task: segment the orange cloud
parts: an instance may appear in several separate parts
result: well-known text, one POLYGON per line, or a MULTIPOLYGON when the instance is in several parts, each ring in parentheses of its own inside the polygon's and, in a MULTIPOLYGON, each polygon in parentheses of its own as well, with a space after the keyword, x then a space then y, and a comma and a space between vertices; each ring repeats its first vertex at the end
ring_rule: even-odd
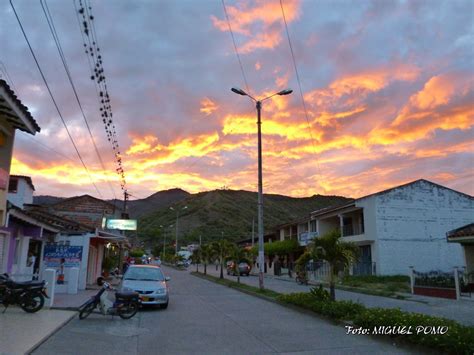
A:
MULTIPOLYGON (((258 0, 254 3, 240 3, 236 6, 232 6, 226 5, 226 9, 233 32, 240 34, 248 38, 246 41, 239 49, 242 53, 249 53, 257 49, 262 48, 273 49, 281 42, 282 36, 281 34, 282 28, 277 30, 273 29, 275 24, 283 23, 282 13, 279 1, 272 1, 258 0), (263 25, 261 29, 256 29, 259 25, 263 25)), ((289 24, 298 17, 300 5, 299 0, 284 1, 285 18, 289 24)), ((214 27, 224 32, 229 31, 229 26, 225 17, 221 20, 214 16, 210 16, 214 27)))
POLYGON ((211 114, 218 109, 218 107, 213 101, 206 97, 202 100, 201 101, 201 105, 200 112, 207 114, 205 115, 209 115, 211 114))

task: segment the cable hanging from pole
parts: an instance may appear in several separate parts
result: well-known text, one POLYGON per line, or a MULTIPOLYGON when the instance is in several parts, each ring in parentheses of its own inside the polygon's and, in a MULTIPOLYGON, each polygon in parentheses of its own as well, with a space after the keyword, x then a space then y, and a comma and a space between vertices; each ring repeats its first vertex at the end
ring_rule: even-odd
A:
MULTIPOLYGON (((39 0, 44 14, 48 24, 49 28, 54 40, 63 65, 70 83, 80 110, 84 121, 86 125, 88 132, 101 166, 104 172, 107 170, 97 146, 81 103, 67 63, 57 32, 54 23, 53 19, 51 14, 46 0, 39 0)), ((114 198, 117 198, 114 191, 109 180, 107 178, 106 180, 114 198)))
POLYGON ((103 198, 101 193, 94 182, 86 165, 78 149, 70 132, 59 108, 54 97, 47 81, 39 63, 33 50, 29 40, 24 29, 21 21, 19 17, 13 4, 12 0, 10 0, 10 4, 21 29, 23 35, 28 45, 29 49, 31 53, 45 85, 52 100, 58 114, 71 142, 72 143, 78 157, 92 184, 100 197, 103 198))
POLYGON ((108 141, 111 143, 116 163, 116 171, 120 179, 120 185, 126 200, 127 198, 125 173, 123 167, 122 158, 116 132, 116 127, 113 121, 113 115, 103 63, 103 59, 100 50, 95 29, 94 18, 92 14, 92 7, 87 0, 79 0, 79 6, 77 6, 77 0, 74 0, 74 4, 81 34, 85 53, 88 58, 89 66, 91 71, 90 75, 90 79, 94 81, 97 90, 102 120, 108 141))

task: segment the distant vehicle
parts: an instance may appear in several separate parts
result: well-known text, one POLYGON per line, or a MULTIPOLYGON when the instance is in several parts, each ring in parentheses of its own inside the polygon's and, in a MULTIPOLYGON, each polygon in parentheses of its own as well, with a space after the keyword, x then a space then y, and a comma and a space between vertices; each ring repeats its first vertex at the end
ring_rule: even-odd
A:
POLYGON ((120 287, 121 291, 133 291, 138 292, 141 305, 157 305, 164 309, 168 307, 169 301, 169 288, 167 283, 170 279, 169 277, 165 277, 160 267, 153 265, 131 265, 123 277, 120 287))
MULTIPOLYGON (((242 277, 244 275, 249 276, 251 269, 250 265, 246 262, 242 262, 238 264, 239 273, 242 277)), ((237 271, 235 267, 234 266, 234 262, 228 262, 227 265, 227 275, 232 275, 237 276, 237 271)))

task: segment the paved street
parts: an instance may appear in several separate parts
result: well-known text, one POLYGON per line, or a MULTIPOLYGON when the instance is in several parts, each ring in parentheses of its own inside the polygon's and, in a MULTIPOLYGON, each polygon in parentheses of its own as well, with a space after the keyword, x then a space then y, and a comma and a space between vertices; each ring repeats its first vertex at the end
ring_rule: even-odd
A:
MULTIPOLYGON (((395 308, 399 308, 404 311, 421 313, 455 320, 466 325, 474 325, 474 302, 466 300, 457 301, 431 297, 416 297, 429 303, 428 304, 409 300, 400 300, 392 298, 369 295, 336 289, 336 298, 339 300, 350 300, 361 303, 368 307, 395 308)), ((294 281, 289 281, 272 278, 265 278, 265 287, 281 293, 308 292, 312 286, 299 285, 294 281)), ((248 277, 242 276, 240 282, 258 287, 258 276, 252 276, 248 277)), ((210 275, 219 276, 219 271, 216 270, 214 265, 209 265, 207 271, 210 275)), ((226 275, 224 269, 224 277, 236 281, 237 277, 226 275)), ((189 272, 197 270, 194 265, 188 269, 189 272)), ((200 266, 200 273, 204 269, 200 266)))
POLYGON ((74 319, 37 349, 33 354, 90 354, 97 353, 132 354, 261 354, 265 353, 338 354, 350 352, 354 354, 379 353, 410 353, 405 349, 399 349, 386 342, 377 341, 370 337, 362 336, 346 335, 344 327, 256 298, 217 284, 191 276, 188 272, 164 268, 171 279, 172 291, 169 308, 165 310, 144 309, 132 320, 92 315, 85 320, 74 319))

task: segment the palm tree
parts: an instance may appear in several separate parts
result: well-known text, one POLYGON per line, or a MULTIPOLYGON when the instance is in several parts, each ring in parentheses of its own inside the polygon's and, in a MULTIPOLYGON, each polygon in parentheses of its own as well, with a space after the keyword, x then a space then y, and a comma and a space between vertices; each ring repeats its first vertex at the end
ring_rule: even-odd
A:
POLYGON ((220 266, 220 278, 223 279, 223 271, 224 263, 226 259, 229 255, 229 253, 232 247, 232 245, 229 241, 225 240, 220 240, 212 243, 212 248, 214 251, 216 257, 219 262, 220 266))
POLYGON ((233 267, 236 272, 237 276, 237 282, 240 283, 240 273, 239 264, 242 260, 247 258, 247 254, 245 250, 236 245, 232 245, 232 246, 229 251, 228 256, 233 262, 233 267))
POLYGON ((199 264, 201 261, 201 248, 199 248, 194 250, 192 256, 191 254, 191 259, 192 263, 196 264, 196 272, 199 272, 199 264))
POLYGON ((212 248, 210 244, 207 244, 200 247, 201 260, 204 265, 204 275, 208 274, 207 273, 207 266, 211 261, 213 257, 214 253, 212 248))
POLYGON ((329 281, 330 287, 330 294, 331 300, 335 301, 335 283, 338 273, 343 270, 351 264, 357 261, 359 254, 359 249, 354 243, 346 242, 340 240, 341 234, 339 230, 334 230, 324 234, 321 237, 315 238, 309 247, 309 251, 314 260, 324 260, 328 262, 329 266, 329 271, 330 277, 329 281))

